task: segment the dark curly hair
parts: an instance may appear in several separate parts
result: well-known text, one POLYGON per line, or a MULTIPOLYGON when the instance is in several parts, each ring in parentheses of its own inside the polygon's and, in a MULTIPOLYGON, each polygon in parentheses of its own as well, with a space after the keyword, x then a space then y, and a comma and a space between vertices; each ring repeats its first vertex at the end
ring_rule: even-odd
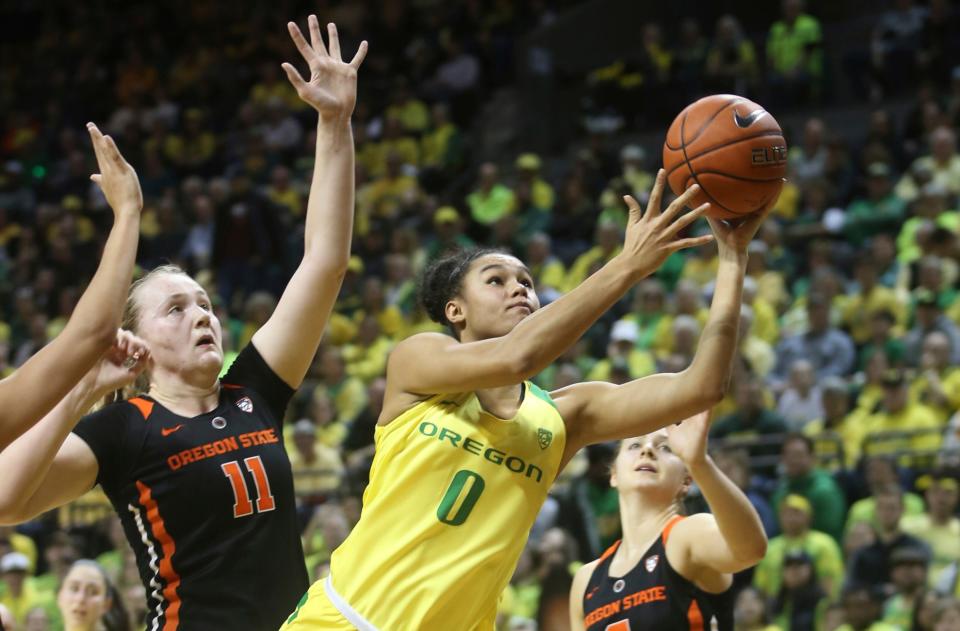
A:
POLYGON ((507 254, 504 250, 492 248, 466 248, 454 251, 428 265, 422 273, 418 285, 418 298, 425 312, 433 321, 446 325, 456 335, 452 325, 445 315, 446 304, 460 292, 465 274, 474 260, 490 254, 507 254))

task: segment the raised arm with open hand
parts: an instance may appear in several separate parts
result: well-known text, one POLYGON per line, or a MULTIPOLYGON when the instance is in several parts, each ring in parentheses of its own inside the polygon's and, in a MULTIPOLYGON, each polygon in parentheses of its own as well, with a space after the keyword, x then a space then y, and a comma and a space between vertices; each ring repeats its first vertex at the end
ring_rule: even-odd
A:
POLYGON ((49 412, 77 383, 114 341, 131 278, 136 255, 142 199, 136 173, 124 159, 111 138, 103 135, 92 122, 87 125, 101 173, 90 176, 102 189, 114 213, 114 223, 105 245, 97 271, 78 302, 68 323, 60 335, 27 361, 12 375, 0 383, 0 450, 4 448, 49 412))
POLYGON ((357 73, 368 48, 363 41, 351 62, 342 62, 336 25, 328 24, 329 47, 325 47, 317 18, 312 15, 308 18, 311 41, 308 45, 296 23, 287 23, 291 38, 310 69, 310 78, 306 82, 291 64, 284 62, 283 67, 301 99, 318 112, 314 168, 307 208, 304 235, 304 256, 283 294, 273 315, 253 337, 253 343, 268 365, 291 387, 299 386, 314 356, 340 288, 349 261, 354 209, 354 147, 350 119, 357 99, 357 73))

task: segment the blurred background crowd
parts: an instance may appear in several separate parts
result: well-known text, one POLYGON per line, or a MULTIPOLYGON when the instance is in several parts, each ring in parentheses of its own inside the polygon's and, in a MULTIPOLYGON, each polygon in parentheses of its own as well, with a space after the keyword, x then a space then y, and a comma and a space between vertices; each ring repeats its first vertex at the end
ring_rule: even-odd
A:
MULTIPOLYGON (((145 199, 138 263, 143 270, 172 261, 196 276, 214 296, 229 361, 269 316, 301 253, 303 221, 313 160, 315 113, 299 101, 279 65, 297 59, 283 24, 312 12, 337 23, 348 55, 362 38, 370 41, 353 125, 357 156, 357 198, 354 252, 334 316, 307 380, 290 406, 284 437, 294 469, 308 568, 317 577, 359 516, 383 393, 386 356, 397 341, 415 332, 440 329, 416 305, 416 276, 425 264, 451 248, 479 244, 505 247, 527 261, 544 304, 575 286, 618 252, 626 219, 623 193, 647 199, 667 124, 682 107, 703 94, 733 92, 756 99, 778 117, 789 143, 790 180, 750 250, 735 374, 727 398, 715 409, 710 451, 758 509, 771 540, 760 566, 737 577, 737 630, 960 629, 960 157, 960 10, 948 0, 888 0, 871 3, 717 1, 706 7, 683 1, 647 9, 626 0, 392 0, 356 2, 281 0, 240 10, 227 1, 50 4, 7 0, 0 9, 0 375, 6 376, 59 332, 95 267, 111 215, 90 177, 96 165, 82 126, 91 119, 107 131, 139 174, 145 199)), ((707 314, 717 262, 713 245, 673 255, 535 381, 547 390, 584 380, 620 382, 689 365, 707 314)), ((60 629, 56 592, 73 559, 96 558, 112 582, 130 627, 141 629, 146 601, 137 571, 109 503, 96 488, 83 499, 21 526, 0 528, 0 599, 24 630, 60 629)), ((614 445, 594 445, 580 454, 556 482, 501 605, 501 629, 563 630, 571 572, 619 538, 617 495, 607 482, 614 445)), ((688 510, 708 510, 693 491, 688 510)))

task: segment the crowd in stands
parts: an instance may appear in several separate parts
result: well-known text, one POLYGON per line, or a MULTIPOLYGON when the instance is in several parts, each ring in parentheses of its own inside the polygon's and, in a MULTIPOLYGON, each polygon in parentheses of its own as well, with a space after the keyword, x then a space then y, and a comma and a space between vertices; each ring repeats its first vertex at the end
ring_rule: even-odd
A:
MULTIPOLYGON (((640 56, 591 73, 588 123, 581 149, 563 159, 522 151, 482 163, 471 152, 473 126, 486 94, 513 81, 516 39, 553 19, 568 2, 335 3, 329 9, 348 51, 363 37, 371 42, 353 122, 357 153, 357 205, 353 253, 338 303, 314 365, 290 407, 284 438, 294 468, 308 570, 316 578, 359 516, 383 394, 386 357, 395 342, 418 331, 441 330, 416 304, 416 277, 425 264, 451 248, 482 244, 508 248, 529 264, 543 304, 574 287, 618 252, 627 216, 621 195, 647 196, 658 164, 651 150, 591 125, 589 119, 632 112, 650 124, 668 118, 696 96, 716 92, 777 96, 768 106, 821 102, 835 80, 823 72, 829 60, 861 78, 870 106, 868 133, 856 136, 814 117, 788 132, 790 180, 750 250, 735 374, 727 397, 714 411, 711 444, 715 459, 755 504, 771 542, 761 565, 737 577, 737 630, 960 630, 960 151, 960 66, 955 66, 957 9, 945 1, 898 1, 876 18, 875 35, 865 55, 833 59, 822 45, 821 24, 796 0, 784 0, 783 18, 771 26, 759 51, 731 16, 721 17, 709 38, 692 18, 670 34, 651 22, 640 29, 640 56), (917 83, 905 109, 887 106, 906 71, 917 83), (670 93, 661 100, 638 97, 640 91, 670 93)), ((312 118, 282 74, 279 62, 293 58, 283 21, 316 9, 298 1, 237 12, 229 2, 206 0, 148 6, 47 8, 25 4, 0 10, 0 52, 0 376, 5 376, 60 331, 97 262, 110 212, 89 177, 96 167, 82 130, 85 120, 101 122, 139 173, 145 199, 139 266, 177 263, 209 287, 223 328, 227 365, 270 314, 299 254, 313 153, 312 118)), ((718 263, 714 245, 672 256, 535 381, 547 391, 587 379, 620 383, 656 372, 683 370, 692 359, 706 316, 718 263)), ((97 558, 135 630, 147 606, 137 570, 107 501, 96 488, 78 502, 19 527, 0 526, 0 599, 24 630, 62 629, 56 593, 76 558, 97 558)), ((571 570, 598 556, 620 536, 617 495, 607 482, 615 444, 584 449, 556 482, 501 604, 501 629, 545 629, 544 612, 568 594, 571 570)), ((693 493, 688 510, 707 510, 693 493)))

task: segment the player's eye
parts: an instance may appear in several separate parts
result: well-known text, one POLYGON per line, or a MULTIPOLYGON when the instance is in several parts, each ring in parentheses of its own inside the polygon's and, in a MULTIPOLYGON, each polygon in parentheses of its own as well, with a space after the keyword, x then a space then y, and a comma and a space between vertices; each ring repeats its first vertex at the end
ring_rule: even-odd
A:
POLYGON ((199 303, 200 308, 206 311, 210 311, 210 305, 204 302, 200 302, 202 303, 199 303))
POLYGON ((173 305, 168 309, 168 314, 176 313, 182 311, 181 307, 178 305, 173 305))
POLYGON ((630 450, 639 449, 641 446, 640 442, 629 443, 628 448, 630 450))
POLYGON ((502 284, 502 279, 498 276, 493 276, 489 278, 488 277, 487 283, 490 284, 502 284))
POLYGON ((531 280, 525 278, 520 280, 520 283, 524 286, 530 288, 532 288, 533 284, 531 280))

